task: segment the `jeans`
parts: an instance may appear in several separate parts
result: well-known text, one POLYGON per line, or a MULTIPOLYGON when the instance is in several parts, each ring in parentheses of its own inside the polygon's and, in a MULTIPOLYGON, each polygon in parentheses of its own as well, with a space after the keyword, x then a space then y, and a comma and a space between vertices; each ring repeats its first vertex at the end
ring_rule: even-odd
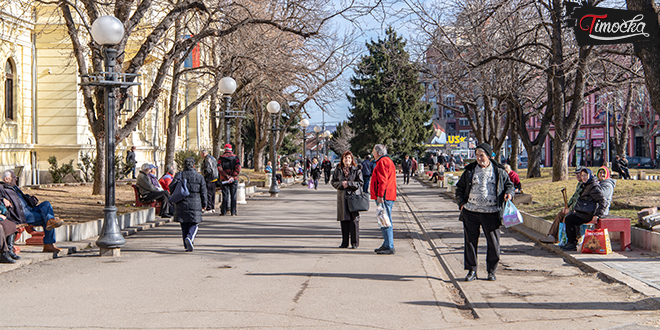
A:
POLYGON ((370 182, 371 176, 365 176, 363 177, 364 183, 363 188, 363 192, 368 194, 369 192, 370 186, 370 182))
POLYGON ((393 238, 393 228, 392 209, 394 201, 383 200, 385 201, 382 205, 385 211, 390 219, 392 226, 385 228, 380 228, 384 239, 382 246, 390 249, 394 249, 393 238))
POLYGON ((29 225, 36 226, 42 226, 44 230, 44 238, 43 240, 44 244, 54 244, 56 240, 55 237, 55 230, 46 230, 46 225, 48 220, 54 218, 54 211, 49 201, 45 201, 30 209, 29 213, 25 211, 26 221, 29 225))
POLYGON ((231 183, 222 185, 222 194, 223 198, 221 206, 221 215, 225 215, 228 211, 233 215, 237 215, 237 208, 236 204, 238 181, 234 181, 231 183))

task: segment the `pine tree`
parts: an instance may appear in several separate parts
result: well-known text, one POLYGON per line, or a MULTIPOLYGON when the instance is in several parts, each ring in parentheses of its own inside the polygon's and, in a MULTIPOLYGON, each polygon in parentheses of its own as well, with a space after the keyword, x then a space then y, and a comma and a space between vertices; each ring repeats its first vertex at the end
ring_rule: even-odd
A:
POLYGON ((347 96, 350 103, 349 113, 350 126, 355 135, 351 140, 351 150, 356 154, 362 155, 370 152, 374 144, 381 143, 387 146, 390 153, 410 153, 421 150, 421 145, 431 134, 430 122, 432 111, 430 105, 422 101, 424 90, 418 79, 419 75, 404 48, 406 44, 391 27, 386 30, 386 38, 377 42, 371 41, 366 44, 370 54, 363 57, 355 70, 355 74, 351 79, 351 91, 354 96, 347 96))

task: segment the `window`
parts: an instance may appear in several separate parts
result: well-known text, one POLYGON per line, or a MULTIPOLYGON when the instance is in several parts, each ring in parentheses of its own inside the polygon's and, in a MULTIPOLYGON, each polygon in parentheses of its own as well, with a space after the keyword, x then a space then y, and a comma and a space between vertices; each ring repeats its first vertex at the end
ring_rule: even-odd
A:
POLYGON ((14 73, 13 66, 10 60, 7 60, 5 70, 6 77, 5 84, 5 119, 9 121, 13 121, 14 119, 14 73))
POLYGON ((459 126, 469 126, 470 124, 469 125, 469 120, 466 118, 460 118, 459 121, 459 126))

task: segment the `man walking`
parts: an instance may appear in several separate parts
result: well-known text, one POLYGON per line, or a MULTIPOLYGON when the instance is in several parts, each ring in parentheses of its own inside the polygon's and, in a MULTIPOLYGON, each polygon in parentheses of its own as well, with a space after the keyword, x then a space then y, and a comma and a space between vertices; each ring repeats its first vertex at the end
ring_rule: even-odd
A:
POLYGON ((477 249, 480 232, 479 227, 483 229, 487 242, 487 264, 488 280, 493 281, 497 278, 495 274, 500 257, 499 233, 497 229, 501 226, 504 201, 511 200, 514 192, 514 187, 510 180, 508 175, 502 166, 490 158, 492 154, 492 147, 486 143, 480 143, 476 149, 476 162, 467 165, 456 186, 456 201, 461 211, 459 219, 463 222, 464 234, 464 269, 469 271, 464 281, 474 281, 477 277, 477 249))
POLYGON ((409 180, 412 167, 412 162, 408 154, 405 154, 401 166, 402 164, 403 180, 403 184, 409 184, 409 180))
POLYGON ((377 254, 394 254, 395 252, 393 241, 393 227, 392 210, 393 204, 396 199, 396 169, 394 163, 387 154, 387 150, 385 146, 381 144, 376 144, 372 151, 376 164, 372 173, 372 179, 370 184, 371 194, 371 199, 375 199, 377 204, 382 206, 391 221, 392 225, 388 227, 382 227, 381 230, 384 240, 383 244, 378 248, 374 250, 377 254))
POLYGON ((364 181, 363 190, 364 193, 369 193, 370 183, 371 178, 373 170, 375 166, 375 164, 372 160, 372 156, 370 155, 366 155, 365 160, 361 163, 362 167, 362 172, 364 181))
MULTIPOLYGON (((137 147, 133 146, 127 151, 126 162, 129 166, 129 171, 130 171, 132 175, 132 179, 136 178, 135 174, 136 168, 136 161, 135 150, 136 148, 137 147)), ((127 176, 128 173, 123 174, 127 176)))
POLYGON ((238 181, 238 175, 240 174, 241 168, 239 158, 233 153, 231 144, 226 143, 223 155, 219 157, 218 163, 219 175, 220 180, 222 180, 222 192, 223 198, 221 206, 221 215, 225 215, 229 210, 232 216, 237 216, 236 204, 238 181))
POLYGON ((218 176, 217 160, 206 150, 201 150, 201 156, 203 157, 202 172, 203 177, 205 181, 207 194, 206 201, 206 212, 215 212, 215 203, 216 187, 218 176))
POLYGON ((321 165, 321 167, 323 170, 324 174, 325 184, 327 185, 330 179, 330 177, 332 169, 332 165, 331 161, 328 160, 328 156, 324 156, 324 159, 321 165))

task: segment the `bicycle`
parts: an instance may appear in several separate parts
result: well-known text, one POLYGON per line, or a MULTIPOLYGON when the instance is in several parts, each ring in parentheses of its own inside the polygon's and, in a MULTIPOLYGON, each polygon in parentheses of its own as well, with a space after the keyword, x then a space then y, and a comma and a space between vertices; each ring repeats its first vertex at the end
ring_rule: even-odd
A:
POLYGON ((243 183, 247 186, 250 182, 250 177, 245 174, 239 174, 238 177, 238 181, 239 183, 243 183))

